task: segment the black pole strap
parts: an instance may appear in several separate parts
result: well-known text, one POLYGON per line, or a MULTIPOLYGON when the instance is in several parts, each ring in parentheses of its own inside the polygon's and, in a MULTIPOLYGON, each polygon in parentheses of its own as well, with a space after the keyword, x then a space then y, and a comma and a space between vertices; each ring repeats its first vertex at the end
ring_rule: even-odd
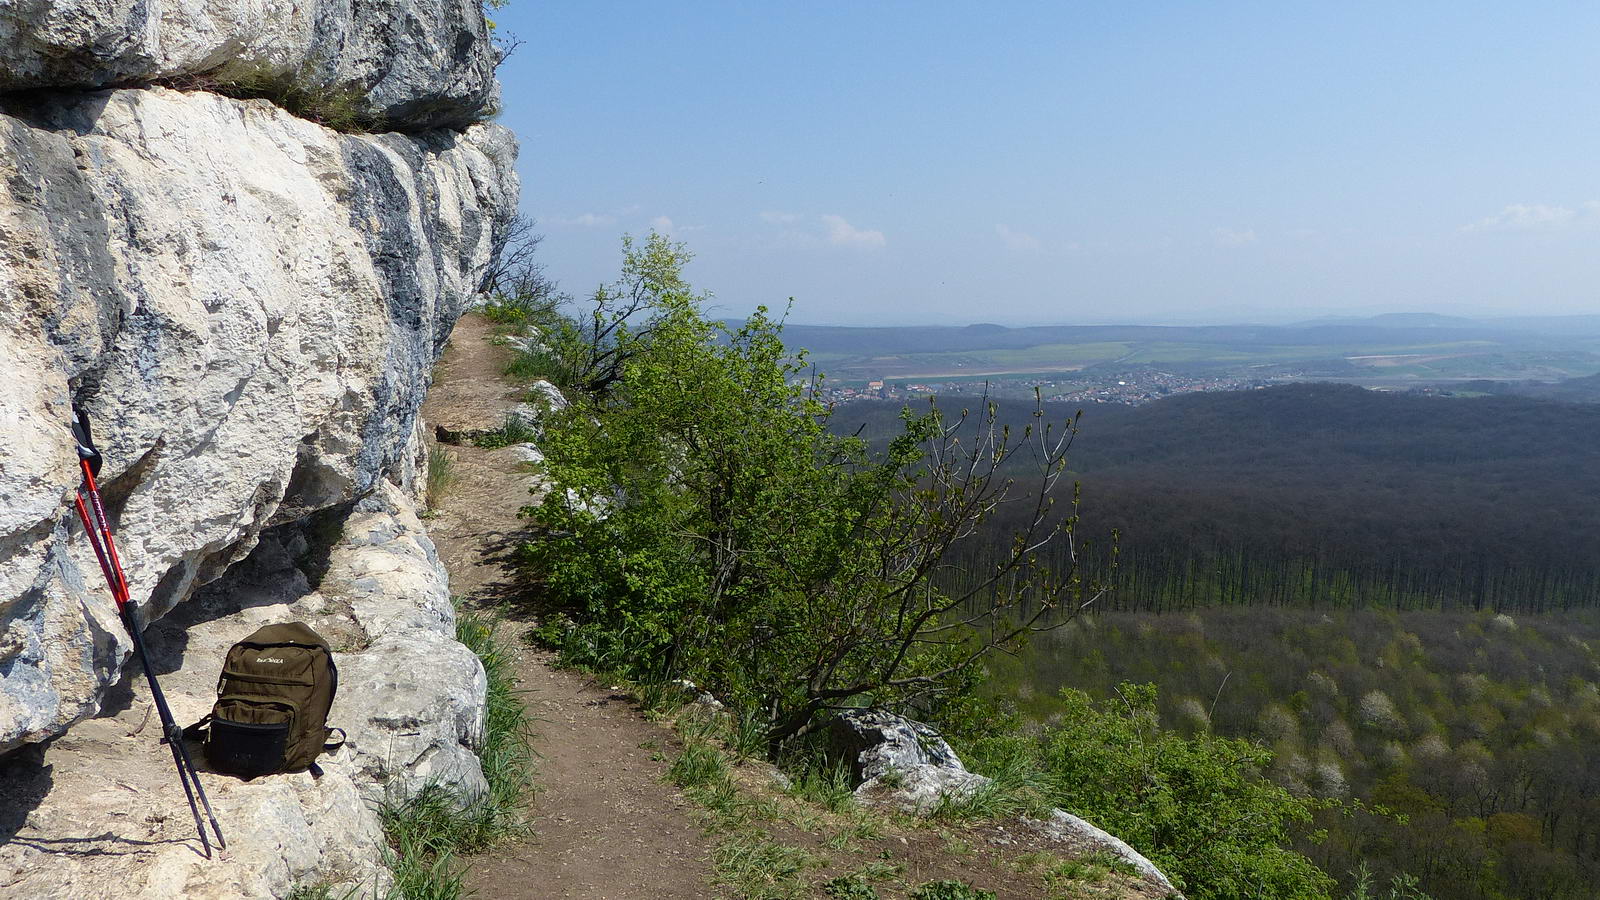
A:
POLYGON ((93 476, 98 477, 102 468, 103 458, 93 442, 91 426, 86 412, 74 403, 72 407, 72 417, 71 428, 79 458, 89 462, 93 476))

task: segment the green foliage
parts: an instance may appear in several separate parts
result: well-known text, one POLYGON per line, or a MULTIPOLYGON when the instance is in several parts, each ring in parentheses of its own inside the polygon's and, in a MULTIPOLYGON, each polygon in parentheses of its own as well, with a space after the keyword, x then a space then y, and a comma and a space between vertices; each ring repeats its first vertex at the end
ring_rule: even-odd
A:
POLYGON ((842 760, 829 760, 821 755, 814 755, 790 769, 791 786, 789 794, 816 804, 832 812, 843 812, 855 807, 854 785, 848 764, 842 760))
POLYGON ((460 799, 449 788, 432 783, 405 801, 380 805, 379 814, 388 842, 384 863, 395 874, 390 896, 396 900, 458 900, 463 892, 462 872, 455 853, 470 840, 472 828, 460 807, 460 799))
POLYGON ((496 636, 497 620, 476 614, 463 614, 457 617, 456 639, 474 652, 484 667, 487 685, 484 736, 477 752, 489 792, 475 804, 477 824, 480 834, 474 846, 482 846, 501 836, 518 832, 522 827, 520 811, 533 791, 533 752, 531 748, 532 724, 526 707, 516 690, 512 659, 496 636))
POLYGON ((1059 601, 1080 604, 1094 594, 1071 559, 1051 569, 1038 561, 1038 550, 1071 528, 1070 512, 1053 510, 1049 492, 1061 475, 1072 429, 1038 420, 1016 434, 997 426, 992 411, 948 422, 938 410, 902 416, 900 433, 880 456, 869 456, 863 441, 829 432, 817 382, 781 344, 779 322, 760 309, 737 329, 706 318, 680 272, 688 252, 654 234, 642 247, 627 243, 623 279, 602 291, 585 331, 594 341, 590 399, 548 418, 541 446, 555 489, 531 512, 546 534, 525 548, 531 571, 577 620, 560 647, 571 663, 615 668, 637 682, 682 674, 743 709, 764 711, 768 740, 775 745, 810 730, 825 707, 866 702, 892 705, 961 695, 977 681, 976 663, 993 647, 1015 647, 1059 601), (946 555, 1011 496, 1012 482, 997 473, 1017 453, 1033 455, 1042 487, 1009 549, 956 590, 942 589, 946 555))
POLYGON ((668 778, 678 787, 688 789, 726 781, 729 775, 725 757, 710 744, 702 741, 691 741, 674 761, 668 771, 668 778))
POLYGON ((1122 684, 1115 699, 1096 704, 1083 692, 1064 690, 1062 720, 1045 734, 1042 758, 1053 804, 1076 812, 1144 852, 1192 898, 1274 898, 1288 900, 1325 898, 1334 882, 1302 855, 1287 849, 1291 826, 1309 821, 1314 807, 1262 778, 1272 753, 1256 744, 1204 734, 1188 739, 1158 727, 1155 686, 1122 684))
POLYGON ((495 449, 521 443, 533 442, 539 437, 539 431, 531 425, 521 416, 514 413, 506 413, 501 428, 478 436, 474 440, 475 445, 488 449, 495 449))
MULTIPOLYGON (((1098 614, 1036 639, 1020 659, 994 659, 985 690, 1013 698, 1030 718, 1048 721, 1062 710, 1057 688, 1068 684, 1104 698, 1123 680, 1158 683, 1161 720, 1170 727, 1181 727, 1186 703, 1206 706, 1216 735, 1264 741, 1274 752, 1268 776, 1297 796, 1346 798, 1294 832, 1296 847, 1328 874, 1340 873, 1343 892, 1366 860, 1385 891, 1395 873, 1410 873, 1435 900, 1473 900, 1534 895, 1555 900, 1588 898, 1594 880, 1579 844, 1600 824, 1600 810, 1591 801, 1600 779, 1600 690, 1595 687, 1600 618, 1591 613, 1510 617, 1469 613, 1215 608, 1192 614, 1098 614)), ((962 753, 980 767, 1000 739, 989 739, 962 753)))
POLYGON ((914 889, 909 895, 912 900, 995 900, 995 892, 976 888, 962 881, 952 880, 941 880, 927 882, 914 889))
POLYGON ((1354 884, 1344 900, 1432 900, 1429 896, 1421 891, 1417 879, 1409 874, 1393 875, 1387 893, 1379 893, 1373 886, 1374 878, 1367 863, 1363 860, 1357 870, 1351 873, 1354 884))
POLYGON ((295 885, 285 900, 352 900, 358 896, 361 889, 359 885, 348 888, 343 893, 335 894, 332 886, 324 882, 295 885))

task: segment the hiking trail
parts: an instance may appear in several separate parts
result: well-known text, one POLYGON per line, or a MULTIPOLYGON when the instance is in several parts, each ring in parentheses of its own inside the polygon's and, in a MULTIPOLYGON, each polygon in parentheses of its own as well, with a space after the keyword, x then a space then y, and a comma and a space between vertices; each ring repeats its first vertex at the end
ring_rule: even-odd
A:
MULTIPOLYGON (((484 898, 534 897, 621 900, 629 898, 701 898, 711 895, 709 849, 690 803, 662 779, 668 764, 665 754, 639 745, 665 747, 670 732, 642 718, 625 696, 578 673, 554 668, 553 654, 530 647, 524 633, 536 623, 521 618, 502 602, 515 590, 508 560, 524 527, 517 510, 529 503, 528 476, 517 471, 517 456, 464 443, 445 446, 454 457, 454 479, 431 514, 429 531, 450 574, 451 591, 464 609, 493 609, 507 616, 501 638, 516 656, 516 677, 534 721, 535 791, 529 817, 532 834, 472 858, 466 886, 484 898)), ((468 315, 459 320, 422 410, 428 424, 494 430, 523 392, 502 379, 511 349, 491 342, 491 327, 480 315, 468 315)))

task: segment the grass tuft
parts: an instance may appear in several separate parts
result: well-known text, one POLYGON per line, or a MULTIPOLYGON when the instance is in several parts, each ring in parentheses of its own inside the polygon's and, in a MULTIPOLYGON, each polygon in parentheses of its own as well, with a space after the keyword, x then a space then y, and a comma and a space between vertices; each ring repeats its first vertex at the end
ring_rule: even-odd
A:
POLYGON ((539 436, 537 429, 520 416, 513 412, 507 412, 501 428, 481 435, 474 439, 475 445, 488 449, 495 449, 515 444, 532 442, 539 436))
POLYGON ((911 900, 993 900, 996 896, 994 892, 976 888, 962 881, 952 880, 928 881, 909 893, 911 900))
POLYGON ((456 461, 454 454, 443 447, 435 446, 428 452, 426 479, 425 485, 427 506, 431 509, 436 509, 444 495, 455 482, 458 474, 455 467, 456 461))
POLYGON ((235 62, 224 67, 209 77, 211 83, 205 86, 222 95, 238 99, 267 99, 293 115, 341 132, 353 133, 386 131, 388 124, 371 109, 366 92, 356 87, 331 85, 323 82, 323 77, 309 64, 294 70, 282 70, 263 62, 235 62))
POLYGON ((725 756, 709 743, 701 740, 691 740, 680 755, 674 760, 667 774, 669 779, 677 786, 687 790, 730 780, 725 756))

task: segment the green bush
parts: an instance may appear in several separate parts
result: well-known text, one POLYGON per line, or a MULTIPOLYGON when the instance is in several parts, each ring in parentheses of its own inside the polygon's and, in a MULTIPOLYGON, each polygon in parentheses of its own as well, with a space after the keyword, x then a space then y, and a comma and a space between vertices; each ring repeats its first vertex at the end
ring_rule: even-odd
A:
POLYGON ((1310 821, 1313 805, 1268 782, 1261 774, 1272 758, 1269 750, 1251 742, 1202 734, 1189 739, 1158 727, 1155 686, 1124 683, 1115 698, 1096 704, 1086 694, 1068 689, 1062 692, 1065 708, 1060 722, 1042 738, 1042 762, 1051 803, 1081 815, 1142 851, 1192 899, 1269 898, 1276 900, 1322 900, 1333 888, 1335 882, 1303 856, 1288 848, 1290 827, 1310 821))
POLYGON ((970 689, 988 650, 1014 647, 1058 601, 1075 610, 1095 589, 1072 564, 1054 572, 1041 563, 1039 549, 1068 532, 1072 519, 1041 494, 1033 515, 987 566, 956 588, 946 582, 954 549, 978 534, 975 525, 1012 497, 1013 482, 1000 469, 1019 450, 1033 451, 1046 490, 1060 478, 1072 427, 1039 422, 1018 434, 997 427, 994 407, 948 422, 938 410, 904 415, 902 432, 881 455, 869 455, 863 441, 831 433, 819 383, 781 342, 781 324, 761 308, 737 328, 707 318, 679 272, 688 253, 654 234, 642 248, 629 244, 623 286, 612 292, 647 317, 635 327, 605 311, 590 318, 606 336, 590 355, 606 361, 589 383, 606 387, 542 422, 546 473, 556 486, 531 513, 545 533, 524 550, 539 587, 569 610, 577 626, 561 636, 564 659, 593 668, 612 668, 637 683, 683 675, 745 711, 761 710, 770 748, 810 732, 826 708, 863 703, 933 706, 970 689))

